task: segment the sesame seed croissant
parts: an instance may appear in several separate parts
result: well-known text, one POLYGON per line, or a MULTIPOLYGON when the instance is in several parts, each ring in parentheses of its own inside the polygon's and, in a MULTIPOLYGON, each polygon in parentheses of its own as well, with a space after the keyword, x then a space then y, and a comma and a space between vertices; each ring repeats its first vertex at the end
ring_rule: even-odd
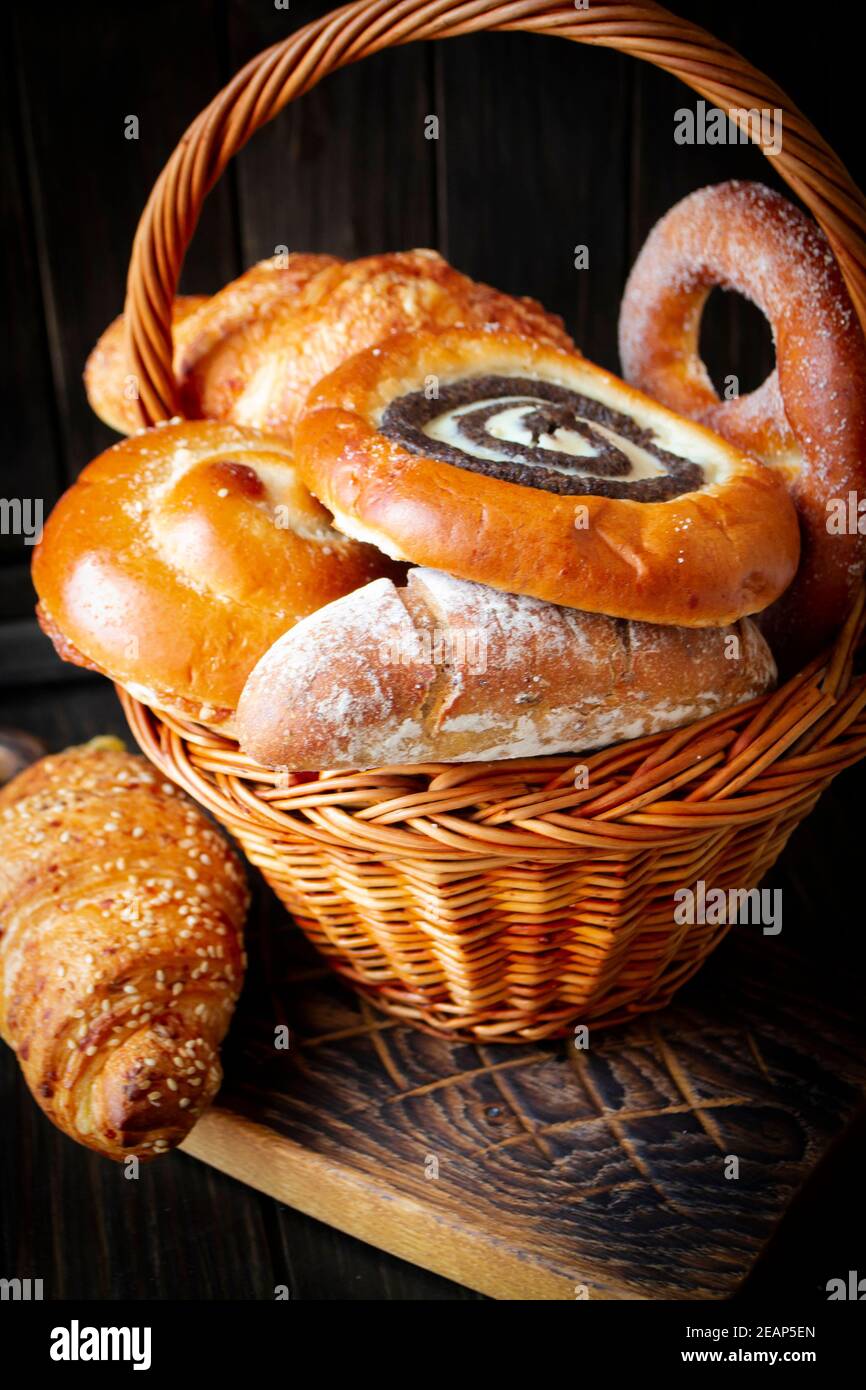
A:
POLYGON ((126 754, 117 740, 102 740, 40 760, 0 790, 0 1035, 15 1050, 29 1088, 46 1115, 70 1137, 112 1159, 149 1158, 181 1142, 218 1089, 222 1075, 218 1053, 242 983, 244 959, 242 933, 248 898, 244 870, 224 839, 186 797, 162 779, 143 758, 126 754))

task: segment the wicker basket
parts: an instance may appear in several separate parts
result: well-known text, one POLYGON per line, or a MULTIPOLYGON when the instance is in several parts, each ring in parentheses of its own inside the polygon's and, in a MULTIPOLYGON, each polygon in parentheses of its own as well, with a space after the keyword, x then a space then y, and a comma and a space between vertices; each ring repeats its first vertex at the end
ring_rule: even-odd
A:
MULTIPOLYGON (((773 694, 670 734, 646 738, 579 758, 557 757, 487 764, 392 767, 351 774, 326 773, 291 788, 244 756, 234 741, 148 708, 119 691, 135 738, 149 757, 228 827, 332 966, 381 1007, 402 1018, 458 1036, 503 1040, 538 1039, 563 1035, 577 1022, 610 1023, 665 1004, 725 934, 725 924, 676 924, 673 893, 700 880, 716 888, 755 887, 834 775, 866 753, 866 677, 852 678, 853 654, 865 626, 862 595, 832 650, 773 694), (575 761, 589 768, 588 786, 574 774, 575 761)), ((838 159, 781 91, 725 45, 653 4, 595 3, 587 9, 535 0, 496 5, 488 0, 360 0, 299 30, 249 63, 191 125, 155 186, 136 234, 128 282, 127 323, 146 422, 178 414, 171 364, 170 312, 181 264, 206 195, 236 150, 283 106, 340 66, 389 46, 492 29, 541 32, 630 52, 674 73, 708 101, 725 108, 782 107, 786 136, 775 165, 814 213, 832 243, 861 319, 866 309, 866 204, 838 159)))

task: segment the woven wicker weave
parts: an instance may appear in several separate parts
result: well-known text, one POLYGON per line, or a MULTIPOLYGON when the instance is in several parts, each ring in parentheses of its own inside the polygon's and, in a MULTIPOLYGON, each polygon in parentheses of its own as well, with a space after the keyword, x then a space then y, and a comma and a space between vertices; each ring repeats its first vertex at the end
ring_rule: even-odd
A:
MULTIPOLYGON (((834 775, 866 754, 866 677, 852 678, 853 654, 865 627, 862 595, 832 650, 772 695, 670 734, 646 738, 589 755, 488 764, 407 766, 322 776, 289 788, 245 757, 234 743, 200 726, 171 718, 118 691, 135 737, 152 760, 226 824, 330 963, 377 1003, 402 1018, 459 1035, 506 1040, 557 1037, 578 1022, 608 1023, 665 1004, 725 934, 725 924, 676 924, 673 893, 700 880, 718 889, 755 886, 834 775), (576 787, 575 762, 590 769, 576 787)), ((862 321, 866 320, 866 203, 840 162, 780 89, 706 32, 652 4, 594 3, 587 10, 530 0, 495 5, 486 0, 361 0, 308 25, 250 62, 191 125, 153 189, 135 238, 128 283, 127 322, 144 419, 149 423, 178 414, 171 364, 170 312, 182 261, 205 197, 232 156, 261 125, 332 70, 389 46, 492 29, 542 32, 633 53, 676 75, 713 104, 728 108, 782 107, 785 141, 775 165, 824 226, 862 321)))

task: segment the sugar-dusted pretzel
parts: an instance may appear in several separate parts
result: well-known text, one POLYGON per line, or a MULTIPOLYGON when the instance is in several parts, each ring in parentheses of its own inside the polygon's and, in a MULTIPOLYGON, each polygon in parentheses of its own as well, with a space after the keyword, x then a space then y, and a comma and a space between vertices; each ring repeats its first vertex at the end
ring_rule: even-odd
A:
POLYGON ((653 229, 632 269, 623 300, 620 319, 620 351, 625 378, 672 408, 710 426, 742 450, 762 459, 784 475, 798 510, 803 546, 801 565, 794 583, 762 621, 783 663, 796 663, 830 638, 843 619, 866 564, 866 541, 853 529, 832 523, 833 504, 847 500, 849 493, 866 494, 866 343, 837 264, 822 230, 783 197, 759 184, 735 181, 702 189, 682 200, 653 229), (757 391, 720 401, 699 352, 700 323, 705 302, 715 286, 739 292, 765 312, 774 333, 777 365, 757 391))

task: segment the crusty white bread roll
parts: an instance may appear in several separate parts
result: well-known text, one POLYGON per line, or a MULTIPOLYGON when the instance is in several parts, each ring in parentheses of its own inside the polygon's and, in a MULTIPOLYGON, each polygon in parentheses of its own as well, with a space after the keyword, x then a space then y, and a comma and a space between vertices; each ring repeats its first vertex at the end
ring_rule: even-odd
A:
POLYGON ((752 698, 771 687, 777 674, 771 650, 748 618, 724 628, 690 629, 619 620, 502 592, 427 568, 411 569, 405 589, 384 577, 326 606, 283 635, 258 662, 246 682, 238 707, 237 730, 242 749, 263 764, 297 770, 367 767, 437 761, 497 760, 584 750, 675 727, 752 698))

